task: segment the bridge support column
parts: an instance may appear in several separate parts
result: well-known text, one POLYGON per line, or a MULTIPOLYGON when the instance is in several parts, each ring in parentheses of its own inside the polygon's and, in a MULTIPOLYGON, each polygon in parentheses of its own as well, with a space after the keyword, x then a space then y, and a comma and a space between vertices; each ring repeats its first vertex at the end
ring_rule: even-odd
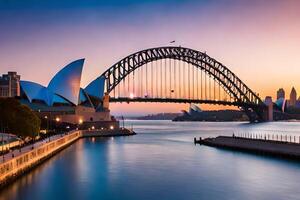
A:
POLYGON ((109 94, 107 93, 105 93, 103 97, 103 106, 104 110, 109 110, 109 94))
POLYGON ((264 121, 273 121, 273 106, 272 97, 268 97, 270 96, 266 97, 265 102, 265 103, 267 107, 264 111, 263 115, 264 121))

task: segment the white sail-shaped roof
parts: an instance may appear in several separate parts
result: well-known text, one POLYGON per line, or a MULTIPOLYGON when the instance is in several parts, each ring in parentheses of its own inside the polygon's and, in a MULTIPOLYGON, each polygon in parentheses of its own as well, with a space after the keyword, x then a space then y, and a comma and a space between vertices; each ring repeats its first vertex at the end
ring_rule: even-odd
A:
POLYGON ((101 76, 99 77, 93 81, 84 89, 87 94, 98 98, 101 99, 103 98, 104 93, 105 77, 103 76, 101 76))
POLYGON ((81 78, 82 71, 84 60, 85 59, 79 59, 67 65, 54 76, 48 85, 48 90, 63 97, 69 101, 76 105, 78 105, 79 101, 79 97, 81 78))

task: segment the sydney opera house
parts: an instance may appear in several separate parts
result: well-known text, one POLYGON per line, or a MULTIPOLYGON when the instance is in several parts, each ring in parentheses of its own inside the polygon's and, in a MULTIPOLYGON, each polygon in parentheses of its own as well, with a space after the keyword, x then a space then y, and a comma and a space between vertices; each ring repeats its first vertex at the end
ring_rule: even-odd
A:
POLYGON ((100 125, 106 124, 108 127, 112 123, 118 123, 110 116, 109 107, 109 96, 104 94, 104 78, 99 77, 91 83, 84 89, 80 87, 82 71, 84 63, 84 59, 79 59, 69 64, 59 71, 51 80, 47 87, 34 82, 21 80, 20 84, 21 90, 21 103, 28 105, 33 110, 37 112, 42 117, 54 119, 64 122, 74 124, 81 124, 86 123, 100 125))

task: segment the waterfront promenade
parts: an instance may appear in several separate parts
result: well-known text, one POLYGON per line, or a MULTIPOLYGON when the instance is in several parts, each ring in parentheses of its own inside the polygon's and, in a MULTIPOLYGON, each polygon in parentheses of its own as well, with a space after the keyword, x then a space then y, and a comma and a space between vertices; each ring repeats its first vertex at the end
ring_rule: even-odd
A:
POLYGON ((293 142, 281 141, 262 139, 248 138, 238 137, 234 136, 220 136, 213 138, 200 139, 198 140, 194 139, 195 143, 197 143, 209 146, 225 148, 252 152, 266 154, 270 155, 283 157, 290 158, 300 159, 300 144, 293 142))
MULTIPOLYGON (((72 133, 76 131, 74 130, 72 131, 67 132, 60 134, 54 135, 39 141, 35 142, 34 144, 30 144, 23 147, 19 149, 15 149, 3 155, 1 155, 0 159, 0 163, 3 163, 12 159, 28 152, 32 150, 48 143, 54 141, 72 133)), ((132 130, 121 128, 120 131, 116 130, 85 130, 80 132, 82 133, 81 137, 104 137, 121 136, 125 136, 135 134, 132 130)))
POLYGON ((57 152, 63 149, 77 140, 83 137, 99 137, 122 136, 126 136, 135 135, 134 131, 123 128, 119 129, 113 130, 75 130, 64 134, 52 136, 50 139, 45 140, 34 143, 34 145, 30 145, 23 148, 21 152, 19 150, 15 150, 4 155, 4 160, 2 156, 0 166, 0 187, 8 183, 24 173, 42 162, 46 159, 52 156, 57 152))
POLYGON ((60 138, 73 132, 74 131, 69 131, 71 132, 67 132, 64 134, 60 134, 51 136, 43 140, 38 141, 33 144, 29 144, 19 149, 14 149, 7 153, 3 155, 1 155, 0 159, 0 163, 2 163, 19 156, 32 150, 35 148, 37 148, 52 141, 54 141, 60 138))

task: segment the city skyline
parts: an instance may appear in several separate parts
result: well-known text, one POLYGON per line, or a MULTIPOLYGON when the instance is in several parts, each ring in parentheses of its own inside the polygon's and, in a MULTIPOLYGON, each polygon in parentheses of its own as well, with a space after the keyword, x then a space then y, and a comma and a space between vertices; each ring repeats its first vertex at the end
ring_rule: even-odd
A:
MULTIPOLYGON (((113 1, 109 2, 99 1, 78 1, 74 4, 67 1, 46 1, 40 2, 30 1, 25 4, 18 1, 0 3, 1 16, 0 23, 3 29, 0 34, 0 41, 2 45, 0 56, 1 72, 16 71, 21 75, 23 80, 32 80, 45 85, 51 78, 64 64, 76 59, 86 58, 86 62, 81 86, 84 87, 108 68, 116 62, 129 54, 145 48, 169 45, 169 41, 176 40, 175 46, 189 47, 205 52, 228 67, 263 98, 268 95, 276 98, 275 92, 280 86, 288 92, 293 85, 298 90, 300 83, 298 77, 300 73, 297 57, 300 45, 299 36, 300 30, 298 9, 299 3, 295 1, 273 1, 272 3, 257 1, 246 2, 232 1, 226 3, 222 1, 189 1, 185 2, 175 1, 145 1, 141 3, 137 1, 113 1), (39 76, 33 75, 35 71, 39 72, 39 76)), ((171 111, 177 111, 187 107, 186 105, 176 104, 167 105, 159 104, 150 104, 149 111, 158 111, 163 108, 166 112, 171 111)), ((113 104, 111 109, 120 108, 121 113, 129 111, 133 113, 144 107, 144 104, 121 106, 125 104, 113 104)), ((211 106, 204 106, 204 108, 211 108, 211 106)))

